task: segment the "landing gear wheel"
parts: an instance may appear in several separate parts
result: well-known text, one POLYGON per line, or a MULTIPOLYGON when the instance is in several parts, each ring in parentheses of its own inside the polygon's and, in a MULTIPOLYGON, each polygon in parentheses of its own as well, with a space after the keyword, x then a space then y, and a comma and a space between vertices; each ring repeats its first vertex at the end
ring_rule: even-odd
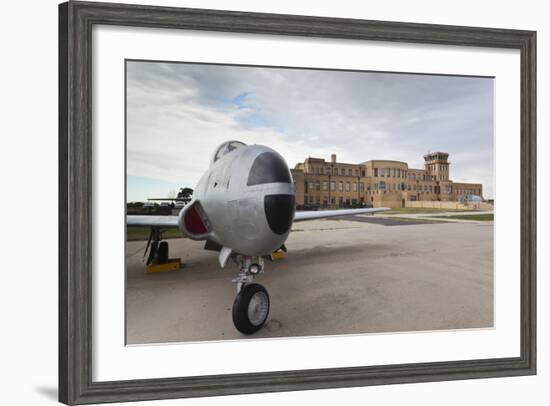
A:
POLYGON ((165 241, 161 241, 158 246, 156 256, 156 261, 154 261, 158 264, 164 264, 168 263, 169 255, 169 246, 167 242, 165 241))
POLYGON ((252 283, 245 285, 237 295, 233 304, 232 315, 234 324, 237 330, 244 334, 252 334, 261 329, 265 323, 268 317, 270 304, 269 300, 269 296, 265 288, 259 284, 252 283))

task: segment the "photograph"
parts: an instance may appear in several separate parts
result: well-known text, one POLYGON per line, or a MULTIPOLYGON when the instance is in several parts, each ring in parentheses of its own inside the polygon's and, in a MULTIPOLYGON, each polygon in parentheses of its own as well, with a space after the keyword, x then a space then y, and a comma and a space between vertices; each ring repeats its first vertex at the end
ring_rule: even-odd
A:
POLYGON ((494 328, 495 82, 495 77, 199 63, 129 59, 125 60, 126 145, 126 268, 125 329, 126 345, 285 338, 494 328))
MULTIPOLYGON (((57 38, 58 81, 42 81, 57 88, 58 105, 40 104, 54 112, 59 132, 54 154, 22 137, 31 163, 35 154, 57 158, 58 226, 57 254, 58 276, 53 287, 41 282, 33 292, 48 291, 57 296, 55 317, 42 323, 57 325, 57 352, 42 344, 39 353, 57 357, 57 399, 67 405, 173 400, 188 398, 274 400, 316 398, 353 392, 388 403, 419 400, 447 398, 464 404, 464 387, 482 388, 484 400, 517 403, 541 393, 538 319, 540 315, 537 275, 537 178, 537 129, 542 116, 536 112, 542 26, 534 20, 507 20, 491 6, 484 13, 414 16, 411 8, 390 7, 384 16, 371 8, 349 13, 339 2, 328 11, 291 9, 206 7, 70 1, 59 5, 57 38)), ((24 134, 43 134, 42 120, 20 120, 37 128, 24 134)))

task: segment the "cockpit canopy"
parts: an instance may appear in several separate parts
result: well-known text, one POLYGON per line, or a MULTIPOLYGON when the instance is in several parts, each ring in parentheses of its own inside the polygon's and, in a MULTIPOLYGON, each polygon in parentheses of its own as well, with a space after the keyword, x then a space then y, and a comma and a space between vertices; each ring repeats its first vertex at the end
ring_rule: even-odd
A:
POLYGON ((217 161, 224 156, 230 152, 238 148, 246 145, 245 143, 238 141, 227 141, 220 145, 217 149, 213 157, 212 162, 213 163, 217 161))

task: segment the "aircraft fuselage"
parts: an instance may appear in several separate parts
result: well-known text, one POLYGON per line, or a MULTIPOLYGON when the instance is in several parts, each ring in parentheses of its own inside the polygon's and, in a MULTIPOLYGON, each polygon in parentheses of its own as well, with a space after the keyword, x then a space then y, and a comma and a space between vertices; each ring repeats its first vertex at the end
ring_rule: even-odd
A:
POLYGON ((193 199, 179 214, 179 226, 183 233, 193 239, 200 240, 208 239, 230 249, 235 253, 247 256, 261 256, 268 255, 282 246, 287 238, 291 228, 295 209, 294 186, 290 172, 282 156, 269 147, 258 145, 247 146, 243 144, 221 156, 214 157, 210 167, 200 179, 195 189, 193 199))

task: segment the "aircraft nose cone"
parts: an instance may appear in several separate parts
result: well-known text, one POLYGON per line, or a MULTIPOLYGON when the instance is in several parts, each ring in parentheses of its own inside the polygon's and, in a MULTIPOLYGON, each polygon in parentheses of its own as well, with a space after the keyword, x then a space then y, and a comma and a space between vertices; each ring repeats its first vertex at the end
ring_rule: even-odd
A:
POLYGON ((270 183, 292 183, 290 172, 284 160, 280 155, 273 151, 267 151, 258 155, 255 159, 250 170, 247 182, 247 186, 251 186, 270 183))
POLYGON ((273 233, 280 235, 287 233, 290 229, 294 217, 295 209, 295 196, 290 194, 273 194, 264 196, 264 208, 268 224, 273 233))

